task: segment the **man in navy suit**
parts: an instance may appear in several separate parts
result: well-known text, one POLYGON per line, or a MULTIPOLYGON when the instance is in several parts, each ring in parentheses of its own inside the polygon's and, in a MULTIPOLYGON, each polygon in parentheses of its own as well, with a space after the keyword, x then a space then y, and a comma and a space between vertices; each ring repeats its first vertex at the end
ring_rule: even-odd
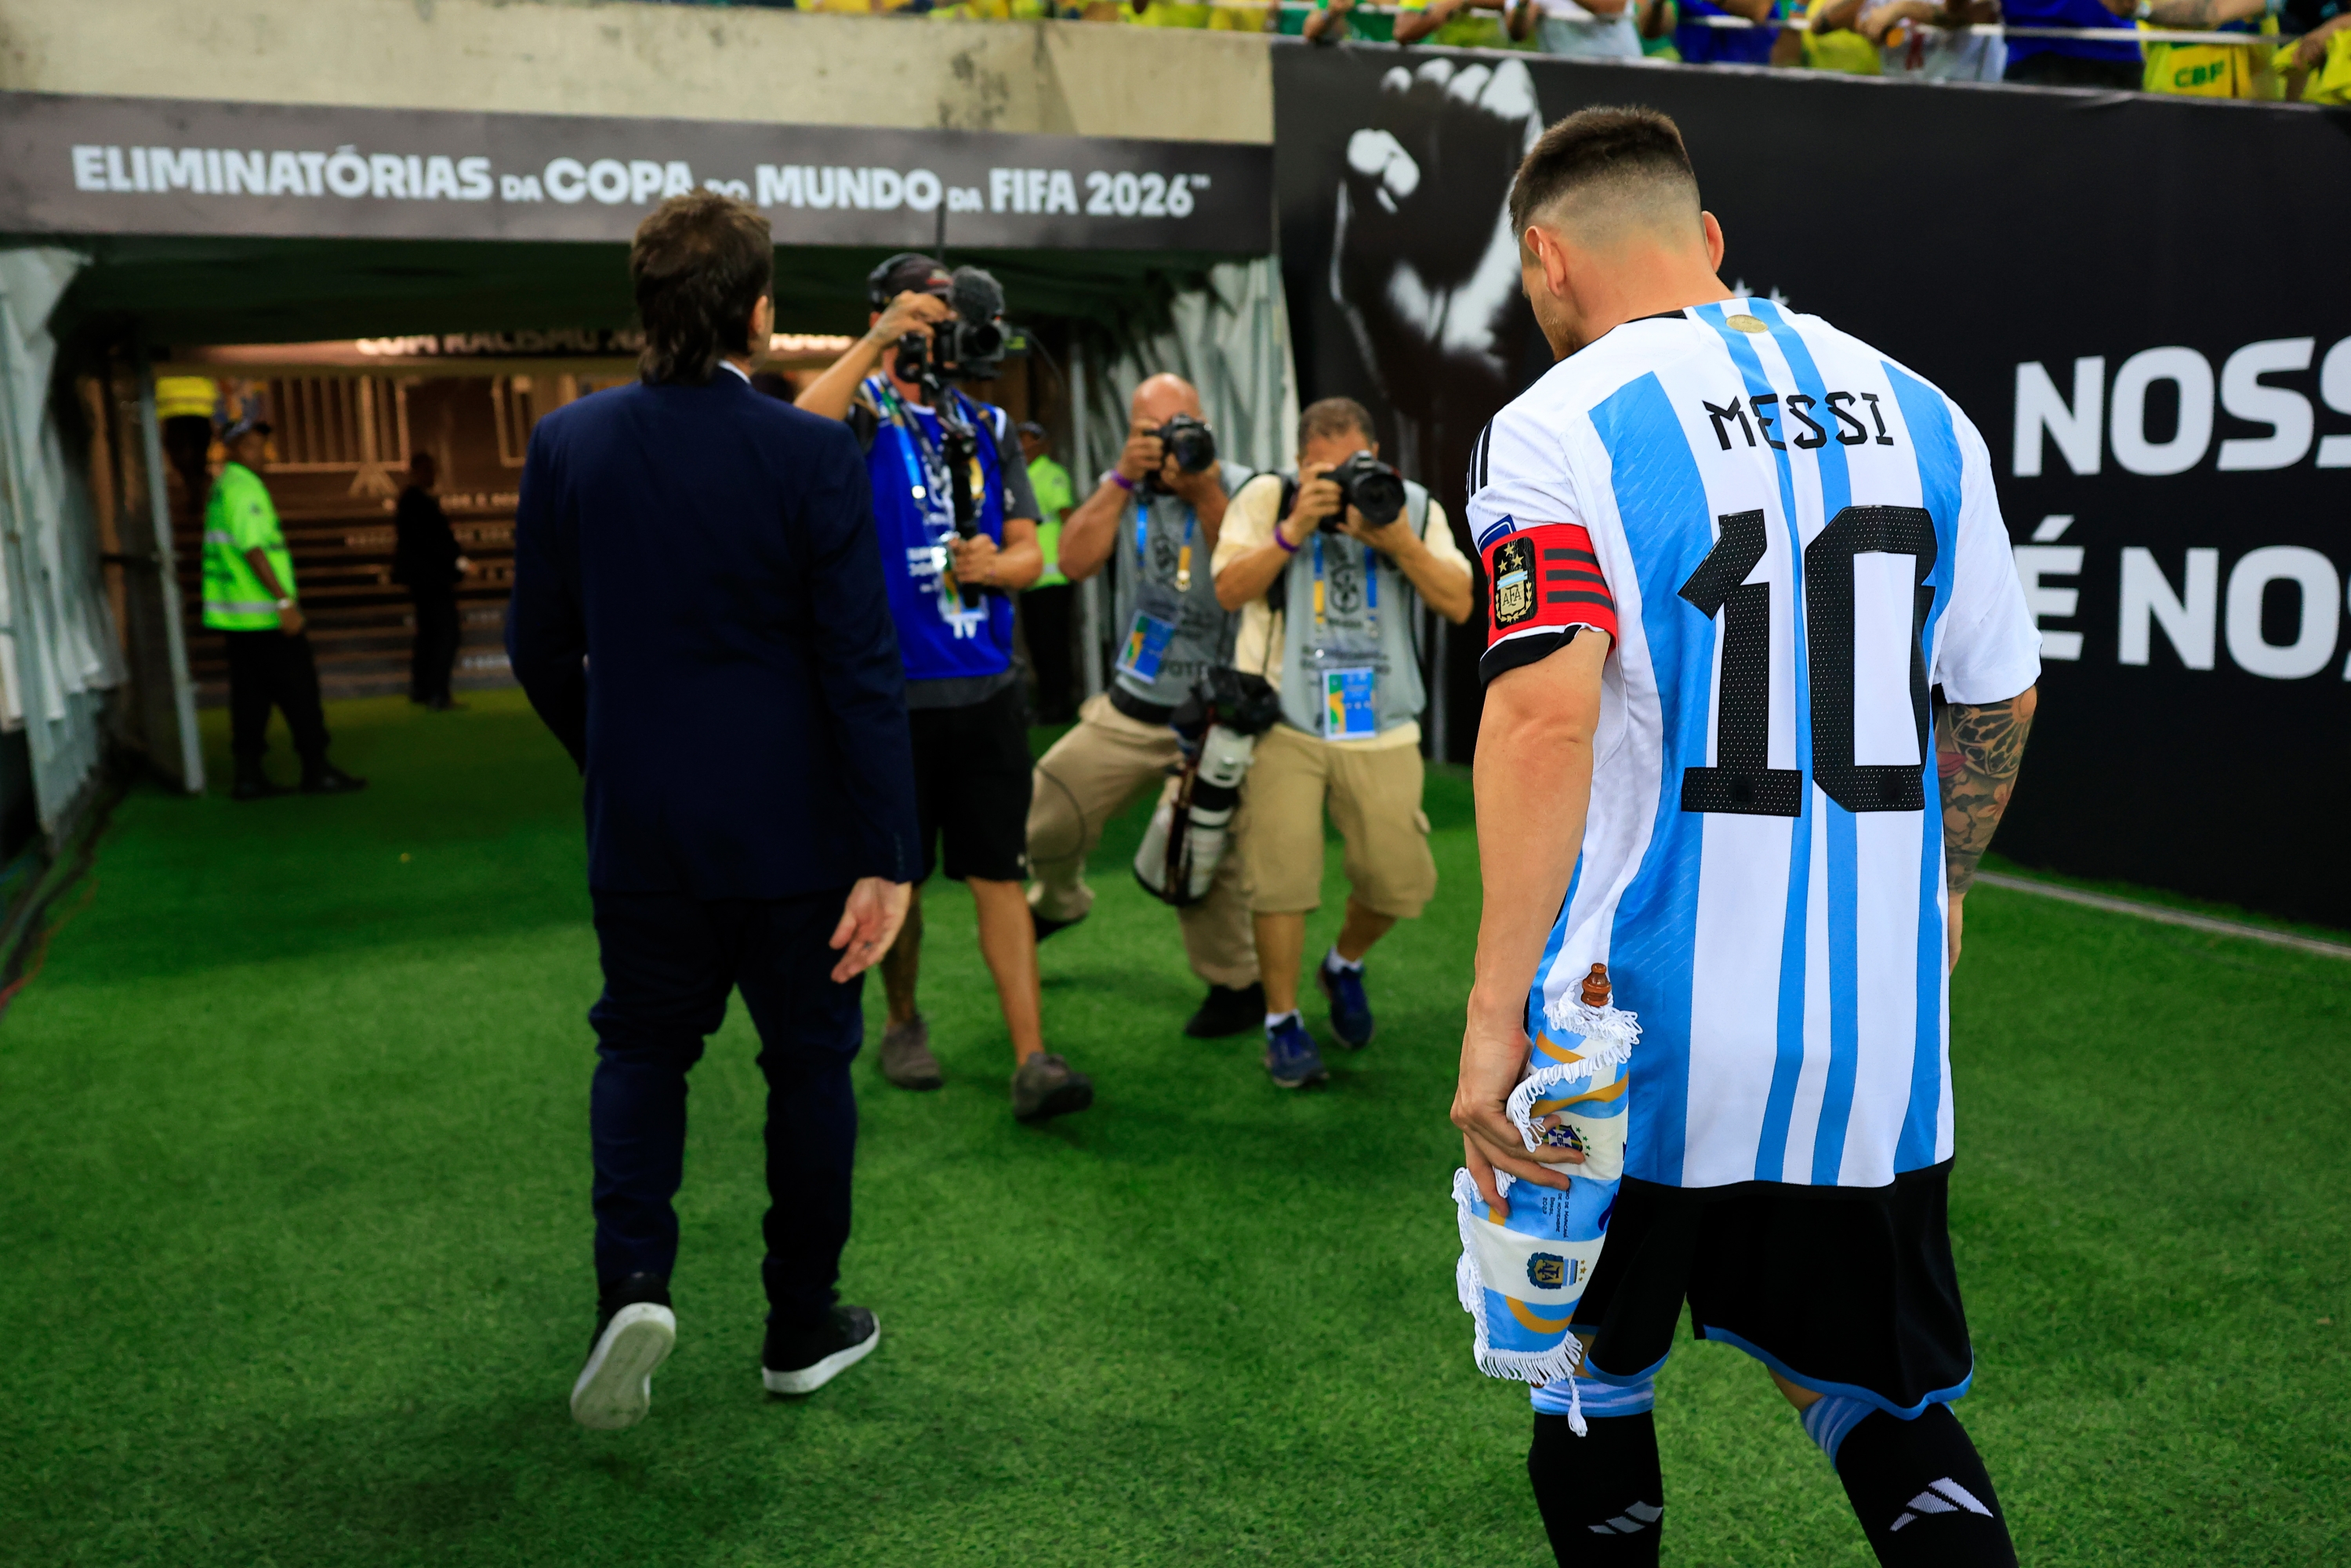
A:
POLYGON ((636 231, 630 267, 646 337, 639 383, 600 392, 549 413, 532 434, 521 486, 507 651, 529 700, 584 771, 591 895, 605 987, 590 1017, 600 1040, 591 1095, 599 1320, 570 1406, 582 1425, 617 1429, 641 1419, 676 1331, 668 1288, 679 1236, 672 1200, 681 1179, 687 1075, 738 988, 758 1031, 768 1084, 765 1386, 778 1393, 809 1394, 874 1348, 875 1314, 836 1302, 838 1264, 849 1230, 855 1114, 849 1068, 862 1043, 862 974, 888 950, 904 919, 919 860, 904 685, 861 450, 848 429, 753 392, 747 375, 772 328, 772 244, 767 219, 743 202, 701 191, 665 202, 636 231))

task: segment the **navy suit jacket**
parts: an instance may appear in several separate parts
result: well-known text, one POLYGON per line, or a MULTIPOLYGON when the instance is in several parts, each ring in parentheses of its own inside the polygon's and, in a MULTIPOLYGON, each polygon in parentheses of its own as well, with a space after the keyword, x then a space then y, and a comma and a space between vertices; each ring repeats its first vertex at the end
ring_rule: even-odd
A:
POLYGON ((584 770, 590 887, 604 891, 682 893, 698 898, 783 898, 842 886, 863 875, 911 882, 918 866, 911 750, 899 649, 888 606, 864 459, 850 428, 764 395, 722 366, 706 386, 633 383, 600 392, 548 413, 532 433, 521 483, 507 643, 513 668, 534 707, 584 770))

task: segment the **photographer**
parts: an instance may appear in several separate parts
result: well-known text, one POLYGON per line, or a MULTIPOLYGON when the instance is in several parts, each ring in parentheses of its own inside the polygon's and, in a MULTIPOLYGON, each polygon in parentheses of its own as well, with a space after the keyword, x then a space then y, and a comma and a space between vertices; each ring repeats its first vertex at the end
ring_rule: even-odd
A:
MULTIPOLYGON (((899 254, 869 275, 870 330, 799 396, 799 408, 849 423, 865 451, 892 609, 904 664, 914 756, 922 883, 943 840, 946 875, 969 883, 982 946, 1017 1057, 1010 1094, 1016 1117, 1030 1123, 1087 1107, 1092 1082, 1043 1048, 1034 930, 1021 889, 1031 777, 1024 701, 1013 659, 1014 593, 1034 582, 1043 566, 1036 535, 1038 510, 1012 423, 1002 409, 972 401, 947 381, 993 376, 1003 350, 1001 291, 988 275, 967 267, 953 274, 927 256, 899 254)), ((889 1007, 881 1070, 896 1086, 928 1091, 944 1082, 916 999, 922 924, 918 886, 903 930, 882 965, 889 1007)))
POLYGON ((1311 404, 1301 417, 1298 479, 1262 475, 1239 490, 1228 512, 1214 562, 1218 602, 1241 612, 1235 664, 1277 685, 1283 720, 1260 739, 1246 782, 1237 836, 1251 890, 1256 943, 1266 995, 1267 1069, 1277 1086, 1295 1089, 1328 1076, 1296 1008, 1307 913, 1320 907, 1324 807, 1343 838, 1350 894, 1344 927, 1315 972, 1330 1005, 1332 1032, 1352 1049, 1368 1044, 1374 1027, 1364 988, 1364 956, 1401 918, 1416 917, 1436 889, 1436 869, 1426 841, 1418 717, 1426 700, 1414 631, 1423 601, 1456 625, 1468 620, 1473 602, 1471 572, 1442 510, 1424 488, 1380 462, 1368 413, 1354 401, 1335 397, 1311 404))
MULTIPOLYGON (((1217 547, 1231 493, 1249 479, 1250 471, 1220 460, 1196 388, 1176 375, 1160 373, 1142 382, 1132 396, 1130 434, 1118 463, 1063 523, 1061 568, 1074 581, 1091 577, 1116 557, 1114 626, 1120 651, 1109 689, 1083 705, 1079 720, 1037 766, 1027 833, 1033 880, 1028 894, 1040 940, 1086 917, 1094 898, 1082 872, 1107 820, 1144 788, 1166 777, 1179 761, 1178 737, 1169 725, 1177 706, 1210 667, 1231 662, 1235 617, 1218 602, 1209 562, 1217 547)), ((1179 921, 1191 967, 1210 989, 1185 1029, 1194 1038, 1217 1038, 1254 1028, 1265 1010, 1238 857, 1223 858, 1206 899, 1180 908, 1179 921)))

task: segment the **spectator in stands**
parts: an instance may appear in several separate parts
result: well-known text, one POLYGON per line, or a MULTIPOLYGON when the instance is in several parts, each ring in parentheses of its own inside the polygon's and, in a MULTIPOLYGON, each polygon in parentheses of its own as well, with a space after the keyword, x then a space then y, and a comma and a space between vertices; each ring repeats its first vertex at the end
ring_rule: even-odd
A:
MULTIPOLYGON (((2150 38, 2144 43, 2146 57, 2142 86, 2148 93, 2273 100, 2283 98, 2285 83, 2279 68, 2281 49, 2271 43, 2174 42, 2150 38)), ((2154 22, 2153 12, 2141 26, 2190 26, 2198 30, 2241 34, 2251 38, 2277 37, 2282 3, 2245 4, 2243 0, 2223 0, 2210 7, 2210 23, 2154 22)), ((2166 8, 2166 15, 2181 15, 2177 6, 2166 8)))
POLYGON ((227 459, 205 503, 202 583, 204 625, 223 632, 229 664, 234 800, 246 800, 283 794, 263 768, 271 707, 282 711, 302 767, 301 790, 316 795, 362 789, 367 781, 342 772, 327 758, 329 743, 315 660, 298 601, 292 561, 269 491, 262 479, 271 424, 248 416, 231 425, 222 438, 227 459))
POLYGON ((1214 558, 1217 601, 1242 615, 1233 664, 1277 684, 1283 719, 1258 741, 1235 830, 1248 881, 1265 995, 1266 1066, 1276 1086, 1296 1089, 1328 1077, 1297 1008, 1308 913, 1321 906, 1326 806, 1343 840, 1350 893, 1344 926, 1314 973, 1329 1001, 1332 1031, 1352 1049, 1368 1044, 1374 1028, 1363 970, 1366 952, 1401 918, 1416 917, 1436 889, 1436 868, 1426 842, 1418 717, 1426 701, 1415 631, 1423 603, 1457 625, 1473 610, 1472 574, 1441 508, 1417 483, 1406 482, 1404 510, 1386 524, 1372 525, 1327 476, 1358 452, 1377 455, 1368 411, 1345 398, 1313 402, 1301 416, 1298 479, 1264 474, 1241 488, 1228 510, 1214 558))
POLYGON ((1968 30, 1974 26, 2001 22, 2001 0, 1838 0, 1815 14, 1815 30, 1846 26, 1877 48, 1883 75, 1933 80, 2001 81, 2007 64, 2007 41, 1997 35, 1978 35, 1968 30))
POLYGON ((2017 84, 2137 90, 2142 81, 2143 64, 2127 6, 2111 9, 2109 0, 2004 0, 2007 23, 2015 26, 2114 30, 2117 35, 2116 42, 2011 36, 2006 39, 2008 60, 2003 79, 2017 84))
MULTIPOLYGON (((1301 36, 1311 43, 1334 43, 1345 38, 1371 41, 1378 38, 1378 33, 1364 28, 1354 14, 1353 0, 1313 0, 1314 8, 1305 20, 1301 36)), ((1385 22, 1385 17, 1376 13, 1365 13, 1366 17, 1375 22, 1385 22)))
POLYGON ((1457 47, 1508 47, 1511 38, 1500 16, 1508 0, 1400 0, 1394 26, 1394 41, 1400 45, 1421 43, 1457 47))
POLYGON ((1050 455, 1050 435, 1043 425, 1032 421, 1019 423, 1018 431, 1030 484, 1040 509, 1038 538, 1044 568, 1036 582, 1021 595, 1019 605, 1024 635, 1036 680, 1040 720, 1049 724, 1069 723, 1074 716, 1071 625, 1075 589, 1060 566, 1060 546, 1063 518, 1074 500, 1072 482, 1067 469, 1050 455))
POLYGON ((396 540, 392 580, 408 588, 412 598, 413 630, 410 701, 437 712, 463 706, 454 698, 450 685, 461 632, 455 589, 473 565, 460 551, 452 526, 435 495, 437 466, 432 455, 420 450, 412 455, 408 484, 398 499, 395 519, 396 540))
POLYGON ((2339 104, 2351 103, 2351 5, 2345 0, 2288 0, 2286 16, 2300 35, 2285 64, 2287 97, 2295 100, 2339 104))
POLYGON ((1515 0, 1505 14, 1510 38, 1522 41, 1531 36, 1541 53, 1563 57, 1639 59, 1643 55, 1642 41, 1635 26, 1633 0, 1591 0, 1585 5, 1575 0, 1515 0))
POLYGON ((1682 59, 1676 40, 1679 18, 1677 0, 1637 0, 1635 6, 1636 29, 1645 58, 1678 63, 1682 59))
POLYGON ((1775 0, 1678 0, 1679 18, 1674 36, 1681 60, 1693 64, 1771 64, 1779 29, 1765 25, 1774 18, 1775 0), (1760 24, 1750 28, 1712 26, 1706 19, 1728 17, 1760 24))
POLYGON ((2011 36, 2007 40, 2009 61, 2004 80, 2027 85, 2105 88, 2121 90, 2152 90, 2139 45, 2131 36, 2141 21, 2159 28, 2198 31, 2215 30, 2226 23, 2260 16, 2269 10, 2273 0, 2005 0, 2007 23, 2015 26, 2112 30, 2121 36, 2115 41, 2011 36))
POLYGON ((1775 42, 1771 63, 1777 67, 1866 76, 1881 74, 1881 63, 1876 47, 1852 29, 1850 5, 1858 0, 1836 0, 1825 5, 1820 0, 1787 0, 1784 26, 1775 42))

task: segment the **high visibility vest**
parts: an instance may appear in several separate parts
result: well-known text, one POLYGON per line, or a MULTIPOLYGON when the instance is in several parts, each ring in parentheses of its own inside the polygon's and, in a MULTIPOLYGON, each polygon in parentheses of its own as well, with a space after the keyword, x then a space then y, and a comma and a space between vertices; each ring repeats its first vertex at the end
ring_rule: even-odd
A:
POLYGON ((275 600, 246 556, 246 551, 259 548, 287 594, 296 593, 294 570, 272 499, 259 476, 238 463, 230 462, 214 484, 206 507, 203 555, 204 623, 209 628, 235 631, 275 629, 278 613, 275 600))

